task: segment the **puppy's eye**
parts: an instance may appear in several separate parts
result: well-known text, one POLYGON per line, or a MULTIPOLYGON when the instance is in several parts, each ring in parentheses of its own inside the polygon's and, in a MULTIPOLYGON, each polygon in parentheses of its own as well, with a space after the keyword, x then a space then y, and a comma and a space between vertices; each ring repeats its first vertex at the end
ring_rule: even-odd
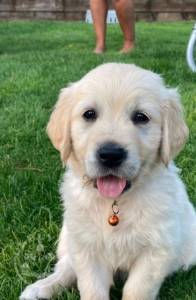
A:
POLYGON ((146 124, 150 121, 150 117, 147 114, 137 111, 135 112, 134 112, 131 118, 134 124, 137 125, 141 125, 139 124, 143 125, 146 124))
POLYGON ((83 118, 87 121, 95 121, 97 118, 97 114, 95 110, 91 109, 87 110, 85 113, 84 111, 83 118))

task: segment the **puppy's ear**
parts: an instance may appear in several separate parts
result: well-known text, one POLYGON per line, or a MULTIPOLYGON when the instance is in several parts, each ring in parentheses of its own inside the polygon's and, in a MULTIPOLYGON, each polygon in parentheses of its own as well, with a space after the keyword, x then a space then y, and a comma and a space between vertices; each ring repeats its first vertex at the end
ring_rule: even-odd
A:
POLYGON ((73 88, 69 87, 61 90, 58 100, 50 117, 47 127, 47 133, 54 147, 59 151, 60 151, 61 158, 64 164, 66 162, 70 154, 71 150, 71 146, 70 125, 70 116, 72 105, 72 89, 73 88))
POLYGON ((180 103, 180 97, 176 89, 169 89, 168 92, 169 92, 168 99, 166 99, 163 105, 163 127, 161 147, 161 158, 165 165, 168 165, 169 161, 175 157, 179 152, 182 148, 185 143, 188 136, 188 129, 185 123, 183 115, 182 107, 180 103))

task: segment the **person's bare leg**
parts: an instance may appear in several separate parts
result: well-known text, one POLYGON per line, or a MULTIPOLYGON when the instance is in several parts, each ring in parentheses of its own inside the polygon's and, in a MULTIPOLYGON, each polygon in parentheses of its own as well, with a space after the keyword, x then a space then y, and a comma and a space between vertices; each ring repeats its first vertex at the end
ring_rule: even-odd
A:
POLYGON ((108 1, 106 0, 90 0, 90 6, 93 19, 94 26, 96 38, 96 46, 94 50, 95 53, 100 54, 105 50, 105 45, 106 25, 106 21, 108 6, 108 1))
POLYGON ((114 0, 114 5, 119 22, 123 33, 124 39, 124 43, 122 48, 120 52, 123 53, 129 53, 134 47, 134 37, 135 33, 134 22, 134 5, 133 0, 114 0))

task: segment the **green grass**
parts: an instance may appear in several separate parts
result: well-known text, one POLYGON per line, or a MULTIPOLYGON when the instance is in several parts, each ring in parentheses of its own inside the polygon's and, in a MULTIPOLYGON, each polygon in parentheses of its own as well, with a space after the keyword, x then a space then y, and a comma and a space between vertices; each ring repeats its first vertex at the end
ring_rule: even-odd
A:
MULTIPOLYGON (((55 261, 55 253, 56 243, 62 219, 62 208, 59 201, 58 190, 59 179, 63 171, 61 165, 58 153, 54 150, 45 133, 45 127, 53 105, 56 101, 59 90, 69 82, 77 80, 89 70, 101 63, 110 61, 134 63, 162 74, 168 85, 179 87, 185 108, 187 122, 190 129, 190 138, 184 150, 177 159, 177 165, 182 168, 182 177, 185 182, 192 201, 196 204, 195 190, 196 182, 196 175, 194 168, 196 153, 196 75, 189 71, 185 62, 185 52, 187 43, 193 24, 189 22, 183 23, 138 23, 136 27, 137 47, 133 53, 128 56, 117 54, 122 42, 121 33, 117 25, 109 26, 107 43, 108 51, 103 56, 97 56, 92 53, 94 43, 92 26, 80 23, 46 22, 0 22, 0 193, 0 300, 15 300, 26 285, 52 271, 55 261)), ((160 296, 161 300, 191 300, 196 299, 196 267, 188 272, 180 272, 167 279, 161 290, 160 296)), ((80 298, 75 290, 70 290, 54 300, 60 299, 75 300, 80 298)), ((120 299, 119 282, 112 292, 112 300, 120 299)))

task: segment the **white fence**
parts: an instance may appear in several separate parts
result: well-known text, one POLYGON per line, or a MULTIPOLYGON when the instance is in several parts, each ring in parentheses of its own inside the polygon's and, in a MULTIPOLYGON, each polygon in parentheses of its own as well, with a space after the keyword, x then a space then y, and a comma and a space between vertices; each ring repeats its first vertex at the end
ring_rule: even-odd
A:
MULTIPOLYGON (((106 20, 108 24, 118 23, 118 18, 117 18, 115 10, 109 10, 107 16, 107 20, 106 20)), ((89 23, 93 23, 91 11, 89 10, 86 11, 85 22, 89 23)))

